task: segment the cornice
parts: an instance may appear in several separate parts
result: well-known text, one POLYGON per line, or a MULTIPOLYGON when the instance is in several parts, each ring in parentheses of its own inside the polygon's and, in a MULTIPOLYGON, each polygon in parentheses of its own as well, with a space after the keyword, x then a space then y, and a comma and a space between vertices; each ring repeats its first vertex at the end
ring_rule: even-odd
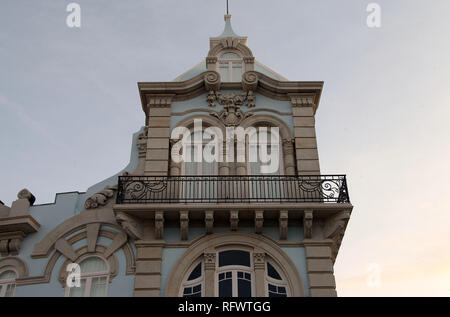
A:
MULTIPOLYGON (((314 101, 313 106, 316 111, 319 104, 324 82, 320 81, 279 81, 259 72, 254 71, 258 79, 257 85, 254 91, 274 100, 287 101, 291 101, 293 97, 306 98, 312 98, 314 101)), ((208 72, 208 70, 188 80, 179 82, 142 82, 138 83, 138 87, 144 112, 147 112, 147 106, 152 98, 157 98, 171 96, 173 101, 182 101, 192 99, 208 91, 205 83, 205 76, 208 72)), ((243 82, 237 83, 222 83, 220 86, 222 90, 243 89, 243 82)))

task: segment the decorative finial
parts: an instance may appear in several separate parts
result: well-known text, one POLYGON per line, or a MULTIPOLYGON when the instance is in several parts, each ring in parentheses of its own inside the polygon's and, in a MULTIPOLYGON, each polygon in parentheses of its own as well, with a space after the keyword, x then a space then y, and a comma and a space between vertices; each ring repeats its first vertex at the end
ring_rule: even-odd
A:
POLYGON ((229 15, 229 4, 228 0, 227 1, 227 15, 229 15))

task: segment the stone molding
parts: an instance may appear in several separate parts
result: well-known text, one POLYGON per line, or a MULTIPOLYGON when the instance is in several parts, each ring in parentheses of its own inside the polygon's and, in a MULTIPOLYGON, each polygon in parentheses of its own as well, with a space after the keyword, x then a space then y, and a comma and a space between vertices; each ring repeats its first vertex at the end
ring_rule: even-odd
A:
POLYGON ((239 232, 229 232, 210 235, 204 237, 191 244, 187 251, 181 256, 172 269, 167 280, 166 287, 165 296, 170 297, 175 297, 179 296, 179 292, 183 278, 187 273, 192 264, 201 257, 205 257, 205 253, 212 253, 211 249, 216 251, 221 248, 232 245, 234 247, 242 246, 251 250, 256 253, 264 252, 282 271, 282 274, 287 277, 288 286, 291 291, 291 295, 295 297, 305 296, 304 284, 295 265, 289 257, 280 247, 270 239, 262 235, 239 232))

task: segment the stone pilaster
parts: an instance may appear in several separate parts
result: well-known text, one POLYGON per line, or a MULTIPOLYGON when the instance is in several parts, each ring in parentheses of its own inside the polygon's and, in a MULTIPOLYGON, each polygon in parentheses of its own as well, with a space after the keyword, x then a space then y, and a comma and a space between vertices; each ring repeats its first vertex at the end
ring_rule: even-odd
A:
POLYGON ((254 263, 255 277, 255 297, 264 297, 266 296, 265 291, 266 288, 265 283, 265 275, 266 277, 265 268, 265 253, 261 250, 256 250, 253 254, 254 263))
POLYGON ((331 247, 326 245, 309 245, 305 243, 307 267, 310 295, 312 297, 337 297, 332 258, 331 247))
POLYGON ((215 295, 215 286, 214 281, 215 281, 216 259, 216 254, 215 250, 207 250, 204 254, 204 261, 205 283, 205 287, 204 296, 207 297, 214 297, 215 295))
POLYGON ((161 279, 162 259, 163 247, 157 246, 141 245, 137 244, 136 271, 134 289, 134 297, 161 297, 161 279))
POLYGON ((147 138, 147 149, 144 174, 148 176, 152 176, 167 175, 169 167, 169 151, 170 133, 171 111, 171 106, 172 96, 168 95, 156 95, 152 96, 148 96, 149 100, 148 105, 147 118, 146 122, 148 127, 147 138))
POLYGON ((319 161, 315 128, 315 116, 313 97, 297 96, 291 96, 292 107, 293 111, 293 117, 295 140, 295 145, 297 165, 297 170, 299 175, 320 175, 320 168, 319 161))

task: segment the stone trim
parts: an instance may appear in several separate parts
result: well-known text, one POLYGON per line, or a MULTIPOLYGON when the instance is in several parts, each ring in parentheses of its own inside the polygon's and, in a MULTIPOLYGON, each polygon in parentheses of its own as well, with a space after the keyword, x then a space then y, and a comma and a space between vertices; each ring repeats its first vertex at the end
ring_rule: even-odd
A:
POLYGON ((171 297, 175 297, 179 296, 179 291, 183 277, 187 274, 191 264, 206 253, 211 253, 211 250, 216 250, 231 245, 234 247, 240 246, 249 248, 254 252, 261 250, 274 261, 281 270, 283 275, 287 277, 288 286, 291 291, 291 295, 295 297, 305 296, 304 285, 295 265, 289 257, 281 250, 279 246, 270 239, 262 235, 239 232, 229 232, 209 235, 193 243, 180 258, 174 266, 167 280, 165 296, 171 297))
POLYGON ((66 285, 66 281, 68 273, 66 270, 67 265, 71 263, 81 263, 85 259, 90 257, 95 256, 99 257, 108 262, 109 266, 109 283, 111 283, 113 279, 117 276, 118 272, 118 262, 115 256, 111 254, 108 258, 105 253, 108 247, 98 244, 97 244, 94 252, 88 252, 88 246, 84 246, 80 248, 75 251, 77 257, 73 260, 67 259, 63 264, 60 269, 58 276, 58 280, 64 289, 66 285))
POLYGON ((16 280, 18 278, 24 278, 28 277, 28 273, 29 275, 27 264, 21 259, 17 257, 8 257, 0 259, 0 272, 4 272, 12 268, 17 274, 16 280))

